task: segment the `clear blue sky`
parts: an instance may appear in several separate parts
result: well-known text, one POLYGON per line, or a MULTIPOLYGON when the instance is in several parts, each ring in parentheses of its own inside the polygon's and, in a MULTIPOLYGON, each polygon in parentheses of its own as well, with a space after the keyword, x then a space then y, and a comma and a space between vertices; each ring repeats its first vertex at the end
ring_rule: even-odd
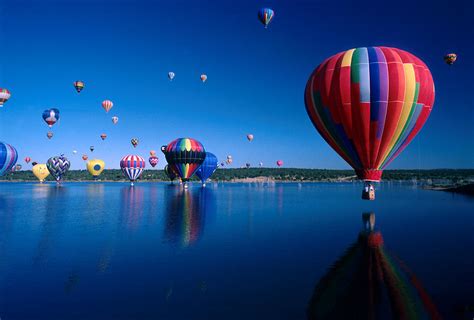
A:
MULTIPOLYGON (((275 166, 276 159, 283 159, 286 167, 331 168, 348 168, 344 161, 326 144, 313 127, 305 111, 303 93, 309 74, 325 57, 354 47, 380 45, 402 48, 420 57, 431 69, 436 87, 436 99, 433 112, 422 131, 390 168, 447 168, 474 167, 473 42, 473 2, 419 1, 259 1, 131 1, 99 0, 27 1, 0 1, 0 34, 1 42, 0 86, 11 89, 12 96, 0 113, 0 140, 13 144, 18 150, 22 160, 27 155, 42 163, 50 156, 63 153, 70 157, 73 168, 85 168, 80 156, 85 153, 105 160, 109 168, 118 168, 122 156, 133 152, 148 157, 148 152, 178 137, 193 137, 221 159, 232 153, 235 166, 262 161, 268 166, 275 166), (48 128, 41 118, 42 110, 55 106, 61 110, 61 121, 53 127, 55 136, 51 141, 46 138, 48 128), (262 5, 275 9, 275 17, 267 31, 257 20, 257 11, 262 5), (458 52, 458 62, 450 68, 443 61, 443 55, 449 52, 458 52), (108 115, 100 106, 103 99, 111 99, 115 105, 108 115), (76 80, 85 80, 86 88, 78 95, 71 84, 76 80), (135 150, 129 142, 132 137, 140 138, 140 144, 135 150), (114 115, 120 116, 119 124, 115 127, 109 119, 114 115), (176 77, 172 83, 167 78, 168 71, 175 71, 176 77), (198 79, 202 72, 209 76, 205 85, 198 79), (244 136, 249 132, 256 136, 250 144, 244 136), (98 135, 108 133, 107 141, 102 141, 98 135), (90 145, 97 147, 92 155, 88 150, 90 145)), ((160 169, 164 166, 164 158, 159 151, 160 169)))

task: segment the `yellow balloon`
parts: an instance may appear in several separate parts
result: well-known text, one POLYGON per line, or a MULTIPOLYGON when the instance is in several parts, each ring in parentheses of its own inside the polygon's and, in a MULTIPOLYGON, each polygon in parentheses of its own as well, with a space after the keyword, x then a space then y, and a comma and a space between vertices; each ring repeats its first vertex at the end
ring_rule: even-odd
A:
POLYGON ((97 177, 101 174, 105 167, 105 163, 103 160, 97 159, 93 159, 87 162, 87 169, 89 172, 93 177, 97 177))
POLYGON ((40 182, 42 182, 44 181, 46 177, 48 177, 50 173, 49 172, 47 168, 46 164, 36 164, 32 169, 33 174, 37 177, 40 182))

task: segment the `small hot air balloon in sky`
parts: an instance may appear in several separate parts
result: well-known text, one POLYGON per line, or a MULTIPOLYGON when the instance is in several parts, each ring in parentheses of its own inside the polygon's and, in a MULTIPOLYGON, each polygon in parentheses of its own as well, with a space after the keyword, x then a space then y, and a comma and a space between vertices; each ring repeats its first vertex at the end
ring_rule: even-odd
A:
POLYGON ((44 182, 44 181, 49 175, 50 174, 46 165, 47 164, 38 164, 35 162, 33 162, 33 166, 32 171, 35 176, 40 182, 40 183, 44 182))
POLYGON ((247 134, 247 138, 250 143, 254 138, 254 135, 252 134, 247 134))
POLYGON ((73 150, 73 152, 72 150, 73 154, 77 154, 77 150, 73 150))
POLYGON ((100 135, 101 139, 104 140, 107 138, 107 134, 104 133, 100 135))
POLYGON ((171 170, 172 169, 168 166, 170 165, 166 165, 164 168, 165 173, 170 180, 171 181, 175 180, 177 176, 175 172, 171 170))
POLYGON ((53 132, 49 131, 51 132, 47 132, 47 138, 50 139, 53 137, 53 132))
POLYGON ((0 88, 0 108, 3 107, 4 103, 11 97, 11 94, 9 90, 4 88, 0 88))
POLYGON ((114 116, 110 119, 112 119, 113 124, 117 124, 119 120, 120 119, 116 116, 114 116))
POLYGON ((150 150, 149 154, 151 155, 149 156, 156 156, 156 151, 154 150, 150 150))
POLYGON ((232 159, 232 156, 231 155, 227 155, 226 159, 227 158, 228 159, 232 159))
POLYGON ((265 28, 267 28, 269 24, 272 20, 274 16, 274 12, 272 9, 268 8, 261 8, 258 13, 258 18, 265 28))
POLYGON ((43 120, 47 123, 50 128, 58 121, 60 117, 59 113, 60 113, 58 109, 54 108, 52 108, 44 111, 42 115, 43 120))
POLYGON ((174 172, 180 176, 183 182, 187 182, 193 175, 203 162, 206 156, 205 150, 202 144, 197 140, 190 138, 179 138, 174 140, 167 145, 164 153, 169 166, 174 172))
POLYGON ((94 146, 90 146, 90 150, 92 153, 95 149, 95 147, 94 146))
POLYGON ((32 166, 34 166, 38 164, 36 161, 33 161, 32 164, 32 166))
POLYGON ((246 163, 245 167, 248 169, 252 166, 251 165, 250 163, 246 163))
POLYGON ((97 159, 93 159, 87 162, 86 167, 90 174, 95 178, 97 178, 103 171, 105 167, 105 163, 103 160, 97 159))
POLYGON ((453 53, 449 53, 444 56, 444 61, 449 65, 453 65, 454 63, 457 59, 457 54, 453 53))
POLYGON ((366 181, 366 187, 363 192, 363 198, 373 200, 366 191, 373 187, 372 183, 380 181, 383 171, 405 148, 422 128, 428 118, 433 106, 435 93, 433 79, 427 66, 417 57, 400 49, 384 47, 370 47, 353 49, 337 54, 327 59, 314 70, 307 83, 305 93, 305 101, 307 113, 319 133, 334 150, 353 168, 360 179, 366 181))
POLYGON ((68 171, 70 167, 70 163, 68 159, 63 155, 52 157, 51 157, 46 163, 48 171, 49 171, 51 175, 55 178, 57 182, 61 181, 64 174, 68 171))
POLYGON ((212 153, 206 151, 206 155, 204 161, 198 169, 197 168, 196 174, 199 178, 201 181, 203 186, 206 186, 205 182, 212 176, 218 167, 218 160, 216 156, 212 153))
POLYGON ((208 78, 206 74, 201 74, 200 78, 203 83, 207 81, 207 77, 208 78))
POLYGON ((20 171, 22 169, 22 165, 20 164, 16 164, 14 168, 15 168, 15 171, 20 171))
POLYGON ((221 162, 220 165, 222 167, 226 166, 225 165, 225 162, 221 162))
POLYGON ((138 143, 139 145, 139 140, 136 138, 132 138, 131 141, 131 143, 134 148, 137 147, 138 143))
POLYGON ((137 155, 128 155, 124 157, 123 157, 120 162, 120 166, 123 173, 123 174, 127 176, 131 182, 131 186, 132 186, 134 185, 134 181, 140 177, 145 167, 145 160, 141 157, 137 155))
POLYGON ((82 154, 82 158, 85 162, 88 158, 88 157, 85 153, 83 156, 82 154))
POLYGON ((28 164, 31 160, 31 158, 27 156, 28 157, 25 157, 24 161, 28 164))
POLYGON ((102 103, 102 105, 103 109, 107 112, 111 111, 110 110, 113 106, 113 102, 109 100, 104 100, 102 103))
POLYGON ((232 158, 227 158, 226 162, 228 165, 232 164, 233 160, 232 158))
POLYGON ((259 167, 263 167, 263 162, 259 162, 259 167))
POLYGON ((168 72, 168 77, 171 82, 174 78, 175 76, 175 73, 173 72, 168 72))
POLYGON ((154 155, 153 155, 149 157, 149 162, 152 167, 154 167, 158 164, 159 160, 159 158, 154 155))
POLYGON ((82 81, 79 80, 74 82, 74 86, 77 92, 78 93, 79 93, 84 89, 85 85, 83 81, 82 81))
POLYGON ((278 167, 281 167, 283 165, 283 161, 281 160, 277 160, 276 163, 278 167))

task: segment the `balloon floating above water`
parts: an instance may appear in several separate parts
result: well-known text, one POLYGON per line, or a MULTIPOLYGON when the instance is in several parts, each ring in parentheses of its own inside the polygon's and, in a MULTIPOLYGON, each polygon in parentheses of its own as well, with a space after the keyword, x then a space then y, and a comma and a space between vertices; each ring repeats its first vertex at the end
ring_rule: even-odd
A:
POLYGON ((11 94, 9 90, 4 88, 0 88, 0 108, 3 107, 4 103, 8 101, 11 96, 11 94))
POLYGON ((114 116, 110 119, 112 119, 113 124, 117 124, 119 120, 120 119, 116 116, 114 116))
POLYGON ((174 78, 175 77, 175 73, 173 72, 169 72, 168 75, 169 80, 172 81, 174 78))
POLYGON ((60 114, 59 110, 55 108, 51 108, 44 111, 42 115, 43 120, 47 123, 50 128, 59 120, 60 114))
POLYGON ((175 172, 173 171, 172 170, 169 166, 170 165, 166 165, 164 169, 165 173, 170 180, 171 181, 175 180, 177 176, 175 172))
POLYGON ((47 168, 51 175, 55 178, 57 182, 61 181, 64 174, 68 171, 70 167, 70 163, 68 159, 63 155, 59 155, 61 156, 52 157, 46 162, 47 168))
POLYGON ((54 132, 47 132, 47 138, 50 139, 52 138, 54 134, 52 133, 54 132))
MULTIPOLYGON (((417 57, 400 49, 384 47, 369 47, 353 49, 337 54, 327 59, 314 70, 307 83, 305 93, 305 101, 307 113, 319 133, 334 150, 355 170, 358 177, 366 182, 366 191, 373 187, 371 183, 380 181, 384 169, 403 151, 424 125, 432 109, 435 95, 433 79, 427 66, 417 57)), ((369 198, 364 190, 363 198, 369 198)))
POLYGON ((149 162, 152 167, 154 167, 158 164, 159 160, 159 158, 153 155, 149 157, 149 162))
POLYGON ((103 171, 105 167, 105 162, 102 160, 98 159, 95 159, 88 161, 86 165, 87 169, 91 175, 95 178, 97 178, 103 171))
POLYGON ((197 140, 190 138, 179 138, 174 140, 168 144, 163 152, 170 167, 174 172, 180 176, 183 182, 188 181, 193 175, 203 162, 206 156, 205 150, 202 144, 197 140))
POLYGON ((139 144, 139 140, 136 138, 132 138, 131 141, 131 143, 134 148, 139 144))
POLYGON ((104 100, 102 103, 102 105, 103 109, 107 112, 111 111, 110 110, 113 106, 113 102, 109 100, 104 100))
POLYGON ((457 54, 453 53, 449 53, 444 56, 444 61, 449 65, 453 65, 454 63, 457 59, 457 54))
POLYGON ((74 86, 77 92, 78 93, 79 93, 84 89, 85 85, 83 81, 79 81, 79 80, 74 82, 74 86))
POLYGON ((131 182, 132 187, 133 185, 135 180, 139 178, 141 175, 145 167, 145 160, 141 157, 137 155, 128 155, 124 157, 123 157, 120 162, 120 166, 123 173, 123 174, 127 176, 131 182))
POLYGON ((10 172, 17 162, 18 156, 17 150, 11 145, 3 142, 0 142, 0 176, 2 176, 6 173, 10 172))
POLYGON ((204 161, 201 165, 196 172, 196 174, 199 178, 201 181, 203 186, 205 186, 205 182, 212 176, 218 167, 218 160, 216 156, 212 153, 206 151, 206 155, 204 161))
POLYGON ((34 162, 33 165, 32 171, 36 178, 42 183, 48 177, 50 173, 49 172, 46 164, 38 164, 34 162))
POLYGON ((272 20, 274 16, 274 12, 272 9, 268 8, 261 8, 258 13, 258 17, 260 21, 264 26, 266 29, 272 20))
POLYGON ((202 74, 200 77, 200 78, 203 83, 207 81, 207 77, 208 78, 206 74, 202 74))

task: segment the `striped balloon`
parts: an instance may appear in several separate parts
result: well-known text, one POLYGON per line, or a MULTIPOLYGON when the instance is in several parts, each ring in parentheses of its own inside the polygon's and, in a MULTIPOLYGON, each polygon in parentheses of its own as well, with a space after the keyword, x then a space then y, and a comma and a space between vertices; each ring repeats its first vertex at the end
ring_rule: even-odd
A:
POLYGON ((159 158, 154 155, 153 155, 149 157, 149 162, 152 167, 154 167, 158 164, 159 160, 159 158))
POLYGON ((52 157, 47 161, 46 165, 48 170, 53 177, 55 177, 56 181, 60 181, 65 173, 69 170, 70 166, 70 162, 69 161, 63 154, 59 156, 52 157))
POLYGON ((141 175, 145 167, 145 159, 137 155, 127 155, 121 159, 120 164, 121 169, 124 175, 126 175, 129 179, 132 182, 139 178, 141 175))
POLYGON ((272 9, 268 8, 261 8, 258 13, 258 17, 262 24, 264 24, 264 26, 266 29, 269 23, 270 23, 274 16, 274 12, 272 9))
POLYGON ((113 102, 109 100, 105 100, 102 102, 102 106, 106 112, 109 112, 110 110, 113 106, 113 102))
POLYGON ((348 50, 330 57, 317 67, 308 80, 305 92, 305 103, 308 114, 317 130, 330 146, 346 161, 354 168, 359 178, 368 181, 379 181, 383 171, 404 149, 422 128, 432 110, 435 94, 432 76, 428 68, 420 59, 409 53, 400 49, 384 47, 368 47, 348 50))
POLYGON ((0 176, 2 176, 10 172, 17 162, 18 156, 17 150, 11 145, 3 142, 0 142, 0 176))
POLYGON ((172 171, 176 172, 181 177, 183 181, 188 181, 193 175, 203 162, 206 156, 205 150, 203 146, 199 141, 189 138, 179 138, 169 143, 164 150, 162 150, 172 171))
POLYGON ((0 88, 0 107, 3 107, 3 105, 11 96, 11 94, 9 90, 4 88, 0 88))

